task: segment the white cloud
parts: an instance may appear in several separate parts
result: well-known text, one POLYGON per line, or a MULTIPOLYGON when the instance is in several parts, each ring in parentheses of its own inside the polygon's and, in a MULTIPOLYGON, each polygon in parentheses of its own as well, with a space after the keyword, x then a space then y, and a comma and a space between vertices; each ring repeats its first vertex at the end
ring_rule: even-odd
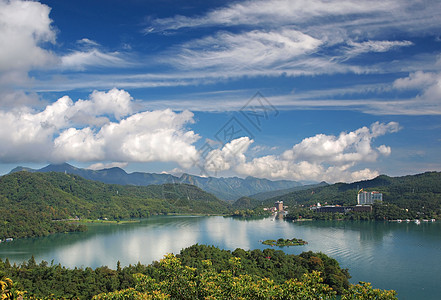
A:
POLYGON ((248 149, 249 147, 254 141, 247 137, 242 137, 233 140, 225 145, 220 149, 216 149, 209 152, 204 162, 204 166, 207 171, 215 172, 229 170, 235 166, 239 164, 245 163, 246 159, 244 154, 248 149))
POLYGON ((173 18, 158 19, 154 20, 152 26, 146 29, 146 33, 163 30, 175 30, 186 27, 201 27, 217 25, 230 26, 240 25, 244 24, 249 25, 266 25, 273 24, 277 25, 300 24, 325 16, 330 17, 335 17, 350 14, 355 14, 380 12, 386 9, 398 8, 396 1, 373 1, 369 2, 349 1, 339 1, 307 0, 296 1, 282 0, 268 0, 238 2, 213 10, 202 16, 193 17, 177 16, 173 18))
POLYGON ((361 43, 357 42, 349 41, 348 44, 350 46, 346 52, 349 57, 355 56, 363 53, 376 52, 386 52, 390 50, 395 48, 409 46, 413 45, 413 43, 409 41, 375 41, 369 40, 361 43))
POLYGON ((115 88, 107 92, 95 91, 90 95, 90 100, 78 100, 75 104, 75 109, 78 111, 88 112, 93 116, 98 116, 108 114, 113 114, 118 120, 122 117, 126 116, 133 112, 133 100, 129 93, 123 90, 119 90, 115 88))
POLYGON ((90 161, 105 160, 135 162, 150 162, 154 161, 169 162, 176 162, 185 167, 191 166, 197 159, 197 152, 193 144, 200 137, 192 131, 185 130, 184 125, 192 121, 193 113, 186 111, 179 113, 175 113, 168 109, 161 111, 141 112, 130 116, 118 123, 111 122, 106 124, 98 131, 94 131, 89 128, 79 129, 71 128, 62 132, 54 141, 54 157, 60 161, 74 160, 81 161, 90 161))
POLYGON ((94 170, 100 170, 114 168, 114 167, 123 168, 127 166, 129 164, 126 162, 111 162, 109 163, 96 163, 91 165, 87 167, 87 169, 94 170))
POLYGON ((127 92, 114 89, 106 93, 94 91, 90 96, 90 100, 79 100, 75 102, 66 96, 49 105, 42 112, 24 108, 20 110, 10 111, 0 111, 0 162, 40 162, 53 161, 57 162, 74 160, 83 162, 92 161, 149 162, 153 161, 176 162, 182 166, 189 167, 198 159, 198 153, 193 145, 200 137, 192 131, 186 129, 186 125, 193 122, 193 114, 188 111, 176 113, 168 109, 164 110, 150 111, 132 113, 132 98, 127 92), (105 117, 101 118, 102 124, 97 124, 96 119, 101 115, 114 115, 116 122, 111 122, 105 117), (82 119, 82 127, 73 127, 78 124, 79 116, 88 116, 82 119))
POLYGON ((430 86, 437 82, 440 78, 439 74, 434 73, 430 72, 417 71, 417 72, 410 73, 408 77, 396 79, 393 84, 393 87, 399 89, 419 89, 421 88, 430 86))
POLYGON ((101 45, 95 41, 91 40, 87 38, 83 38, 83 39, 77 41, 77 43, 85 47, 97 47, 101 45))
POLYGON ((385 145, 380 145, 382 146, 377 147, 377 151, 378 150, 380 154, 387 156, 391 154, 391 149, 390 147, 385 145))
POLYGON ((102 52, 97 49, 92 49, 85 51, 75 51, 62 57, 61 58, 61 64, 63 68, 78 70, 84 70, 88 67, 119 67, 127 65, 127 62, 122 58, 120 52, 106 53, 102 52))
POLYGON ((397 89, 407 90, 408 89, 413 89, 419 91, 417 95, 413 98, 407 99, 405 104, 410 110, 417 111, 423 111, 427 114, 441 114, 441 102, 439 101, 441 97, 441 73, 417 71, 404 78, 400 78, 394 81, 393 87, 397 89))
POLYGON ((345 164, 364 161, 375 161, 380 153, 371 147, 372 139, 390 132, 397 132, 399 127, 398 123, 392 122, 385 124, 377 122, 371 125, 371 128, 363 127, 349 133, 343 132, 337 137, 321 134, 305 139, 291 149, 284 152, 282 158, 287 160, 302 161, 311 161, 321 163, 345 164))
POLYGON ((239 34, 234 34, 226 32, 222 32, 215 35, 198 40, 194 40, 189 43, 182 45, 182 49, 179 50, 179 55, 176 59, 170 58, 166 58, 170 61, 183 67, 199 68, 212 67, 219 67, 238 70, 243 69, 248 69, 250 66, 263 68, 283 63, 316 50, 322 42, 297 30, 284 29, 277 32, 273 31, 265 32, 256 30, 239 34))
POLYGON ((282 28, 286 26, 293 26, 304 29, 306 33, 333 43, 342 42, 342 38, 350 37, 363 39, 368 39, 376 35, 383 35, 388 32, 395 31, 405 32, 415 35, 431 33, 440 28, 440 17, 438 12, 441 8, 439 1, 429 0, 412 1, 408 0, 380 0, 368 1, 348 0, 338 1, 316 0, 250 0, 236 2, 232 4, 212 10, 200 16, 188 17, 179 15, 172 18, 155 19, 144 33, 150 33, 159 31, 176 30, 187 27, 200 27, 223 26, 227 28, 244 25, 248 27, 264 28, 282 28))
MULTIPOLYGON (((367 169, 356 170, 357 165, 361 163, 371 163, 376 161, 380 155, 386 156, 391 154, 391 148, 385 145, 377 147, 372 147, 373 140, 377 137, 390 133, 396 132, 400 129, 398 123, 392 122, 386 124, 375 122, 369 127, 363 127, 349 133, 343 132, 338 136, 321 134, 305 139, 280 155, 268 155, 247 161, 243 151, 238 153, 233 159, 221 154, 220 150, 216 150, 212 165, 217 167, 216 171, 232 169, 238 173, 244 175, 276 179, 310 180, 334 182, 339 181, 353 181, 372 178, 378 175, 378 171, 367 169)), ((242 148, 246 150, 252 141, 242 138, 236 142, 242 142, 247 146, 242 148)))
POLYGON ((51 26, 52 20, 49 18, 50 8, 47 6, 35 1, 18 1, 0 0, 0 107, 11 107, 23 105, 39 105, 38 97, 16 89, 15 87, 29 84, 32 80, 28 76, 29 70, 42 69, 50 69, 58 63, 58 58, 51 51, 44 49, 44 44, 51 43, 55 43, 55 32, 51 26))
POLYGON ((51 27, 51 20, 49 17, 50 8, 38 2, 30 1, 14 1, 0 0, 0 72, 21 70, 25 72, 34 67, 43 67, 54 62, 55 59, 52 53, 39 46, 43 43, 48 42, 55 43, 55 33, 51 27))
POLYGON ((381 53, 413 45, 412 41, 383 39, 393 32, 401 32, 410 37, 427 34, 441 28, 441 18, 437 12, 441 8, 441 4, 434 1, 422 1, 419 6, 410 1, 387 0, 363 2, 352 0, 339 1, 311 0, 290 1, 286 0, 266 0, 264 1, 241 1, 218 8, 201 15, 192 17, 182 16, 153 20, 146 33, 180 29, 187 27, 211 27, 214 31, 208 36, 192 40, 172 49, 162 61, 187 71, 196 71, 204 69, 203 81, 210 82, 205 77, 218 79, 248 76, 294 76, 345 73, 377 73, 390 72, 385 65, 368 65, 359 61, 349 59, 365 53, 381 53), (219 32, 219 26, 224 27, 219 32))

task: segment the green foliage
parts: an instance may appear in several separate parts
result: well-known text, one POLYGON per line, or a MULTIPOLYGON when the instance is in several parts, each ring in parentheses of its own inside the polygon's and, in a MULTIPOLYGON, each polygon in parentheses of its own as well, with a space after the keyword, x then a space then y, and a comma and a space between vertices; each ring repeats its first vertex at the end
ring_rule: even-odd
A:
POLYGON ((272 212, 263 210, 263 208, 258 207, 254 209, 238 210, 234 210, 231 214, 230 216, 234 217, 245 218, 262 218, 271 216, 271 213, 272 212))
MULTIPOLYGON (((325 284, 320 271, 314 271, 302 275, 300 279, 290 279, 280 284, 270 279, 248 274, 241 274, 237 272, 242 268, 241 258, 233 257, 229 259, 230 268, 218 272, 213 266, 211 260, 202 260, 201 268, 193 268, 183 265, 181 259, 169 253, 157 265, 157 278, 141 274, 135 274, 136 283, 135 287, 119 291, 101 294, 94 297, 95 300, 145 299, 263 299, 296 299, 300 300, 309 299, 336 299, 336 293, 329 285, 325 284)), ((361 283, 343 291, 342 299, 397 299, 395 291, 384 291, 372 288, 369 284, 361 283)))
POLYGON ((259 201, 249 197, 242 197, 238 199, 232 204, 232 208, 237 210, 241 210, 252 209, 261 204, 261 201, 259 201))
POLYGON ((301 239, 294 238, 290 239, 286 239, 280 238, 276 241, 277 240, 266 240, 262 242, 262 244, 272 246, 277 246, 281 247, 288 246, 296 246, 303 245, 307 244, 307 242, 301 239))
POLYGON ((343 300, 356 300, 367 299, 388 300, 392 300, 397 299, 396 295, 396 291, 392 290, 387 290, 373 289, 370 283, 362 282, 356 285, 351 285, 350 287, 341 298, 343 300))
POLYGON ((230 265, 230 259, 235 257, 240 258, 241 264, 241 269, 237 270, 238 274, 246 274, 270 279, 280 284, 290 279, 300 279, 304 273, 308 273, 316 270, 322 272, 326 284, 330 285, 335 290, 340 292, 349 286, 349 275, 347 270, 341 269, 337 261, 321 253, 307 252, 300 255, 287 255, 282 250, 266 249, 262 251, 258 249, 246 251, 242 249, 237 249, 232 252, 211 246, 199 245, 194 245, 182 250, 178 256, 184 265, 199 269, 203 267, 201 261, 206 260, 211 260, 213 265, 217 272, 228 269, 230 265), (323 268, 317 269, 315 265, 310 265, 310 256, 320 257, 323 262, 323 268))
POLYGON ((154 214, 181 213, 204 214, 225 213, 230 208, 228 204, 192 185, 169 184, 146 186, 127 186, 106 184, 87 180, 78 176, 52 172, 44 173, 19 172, 0 177, 0 239, 26 237, 42 236, 57 232, 83 231, 85 227, 55 220, 62 220, 75 218, 90 219, 107 218, 113 220, 117 220, 133 218, 144 218, 154 214))
POLYGON ((180 259, 170 253, 158 263, 157 271, 159 276, 158 280, 140 273, 135 276, 137 282, 135 288, 123 291, 97 295, 92 299, 157 299, 169 297, 173 299, 294 299, 330 299, 336 294, 328 285, 323 284, 319 271, 303 275, 301 280, 292 279, 280 285, 269 279, 247 274, 237 274, 236 270, 241 268, 240 258, 231 257, 229 261, 232 268, 217 272, 212 266, 211 261, 204 260, 202 269, 191 268, 183 265, 180 259))
POLYGON ((168 254, 163 259, 148 266, 139 263, 122 268, 118 262, 116 271, 107 267, 70 269, 43 261, 38 265, 33 257, 20 265, 12 265, 7 261, 3 262, 0 258, 0 278, 11 278, 16 284, 7 286, 6 290, 27 291, 24 295, 24 299, 99 299, 334 299, 337 293, 348 299, 394 299, 395 292, 374 289, 368 284, 361 283, 355 286, 349 285, 347 271, 340 269, 338 262, 322 253, 306 252, 299 255, 287 255, 282 252, 271 249, 246 251, 239 248, 232 252, 211 246, 194 245, 181 251, 179 255, 168 254), (363 295, 374 295, 381 298, 363 298, 363 295))
POLYGON ((52 213, 43 211, 36 213, 34 210, 18 208, 12 207, 14 208, 0 208, 0 239, 4 240, 6 238, 13 237, 13 238, 46 236, 53 233, 62 232, 81 232, 87 230, 87 227, 83 225, 78 225, 66 222, 53 221, 52 213))

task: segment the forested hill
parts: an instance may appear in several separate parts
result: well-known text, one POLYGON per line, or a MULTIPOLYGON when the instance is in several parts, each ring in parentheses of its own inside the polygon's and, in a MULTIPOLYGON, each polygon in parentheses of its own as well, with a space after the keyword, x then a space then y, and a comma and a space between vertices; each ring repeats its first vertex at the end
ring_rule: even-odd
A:
POLYGON ((277 201, 284 201, 285 205, 292 206, 299 204, 310 205, 318 203, 324 204, 353 205, 357 203, 357 191, 362 188, 366 191, 378 191, 383 193, 383 202, 391 204, 417 212, 427 213, 431 211, 437 215, 441 215, 441 172, 427 172, 421 174, 398 177, 390 177, 385 175, 381 175, 371 180, 361 181, 348 184, 344 183, 339 183, 290 193, 269 199, 265 203, 269 205, 277 201))
POLYGON ((60 231, 72 231, 76 228, 63 228, 71 225, 61 222, 51 221, 78 217, 94 219, 101 218, 115 219, 147 217, 152 214, 179 213, 199 213, 214 214, 225 213, 229 207, 227 203, 204 191, 194 186, 185 184, 169 184, 145 186, 128 186, 109 184, 87 180, 79 176, 55 172, 45 173, 33 173, 24 171, 14 173, 0 177, 0 239, 11 237, 38 236, 60 231))
POLYGON ((146 186, 154 184, 177 183, 194 185, 207 192, 211 193, 220 199, 230 201, 236 200, 241 197, 263 192, 272 191, 290 188, 303 185, 301 183, 287 180, 281 180, 273 181, 266 179, 262 179, 251 177, 244 178, 233 177, 225 178, 207 177, 203 177, 187 174, 183 174, 179 177, 169 174, 160 174, 137 172, 128 174, 122 169, 117 167, 99 170, 93 170, 78 168, 66 163, 61 164, 52 164, 38 170, 22 167, 18 167, 12 170, 11 173, 22 171, 47 173, 45 172, 61 172, 80 176, 86 179, 103 182, 103 183, 129 185, 146 186))

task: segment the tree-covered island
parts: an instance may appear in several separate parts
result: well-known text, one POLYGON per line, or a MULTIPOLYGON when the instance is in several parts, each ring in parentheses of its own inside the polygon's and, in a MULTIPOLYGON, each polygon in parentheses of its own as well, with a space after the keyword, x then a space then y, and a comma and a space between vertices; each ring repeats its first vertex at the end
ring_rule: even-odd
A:
POLYGON ((305 240, 294 238, 290 239, 286 239, 280 238, 277 240, 273 240, 271 239, 263 241, 262 244, 272 246, 284 247, 285 246, 299 246, 308 244, 308 242, 304 241, 305 240))

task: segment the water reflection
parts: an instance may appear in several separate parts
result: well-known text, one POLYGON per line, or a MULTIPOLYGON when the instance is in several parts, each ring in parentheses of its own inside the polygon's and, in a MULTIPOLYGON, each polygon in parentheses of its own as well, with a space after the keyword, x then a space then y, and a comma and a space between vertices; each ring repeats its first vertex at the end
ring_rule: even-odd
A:
POLYGON ((93 224, 87 233, 59 234, 43 238, 17 240, 13 242, 0 244, 0 257, 4 260, 7 256, 11 261, 20 263, 27 260, 34 254, 37 261, 45 260, 63 264, 68 267, 97 267, 103 264, 115 269, 118 260, 124 265, 140 263, 148 264, 163 257, 167 253, 178 253, 181 249, 197 243, 217 246, 224 249, 233 250, 237 248, 250 249, 263 249, 269 247, 261 244, 260 240, 296 237, 308 241, 308 245, 296 247, 284 247, 283 251, 290 254, 299 254, 304 251, 322 252, 331 256, 339 261, 341 266, 350 270, 353 283, 360 280, 372 282, 375 287, 398 290, 400 299, 411 299, 415 298, 436 299, 441 276, 441 261, 438 257, 441 250, 441 223, 426 224, 402 223, 365 222, 361 221, 345 222, 338 221, 290 222, 275 219, 245 220, 217 217, 163 216, 149 218, 139 223, 114 225, 93 224))

